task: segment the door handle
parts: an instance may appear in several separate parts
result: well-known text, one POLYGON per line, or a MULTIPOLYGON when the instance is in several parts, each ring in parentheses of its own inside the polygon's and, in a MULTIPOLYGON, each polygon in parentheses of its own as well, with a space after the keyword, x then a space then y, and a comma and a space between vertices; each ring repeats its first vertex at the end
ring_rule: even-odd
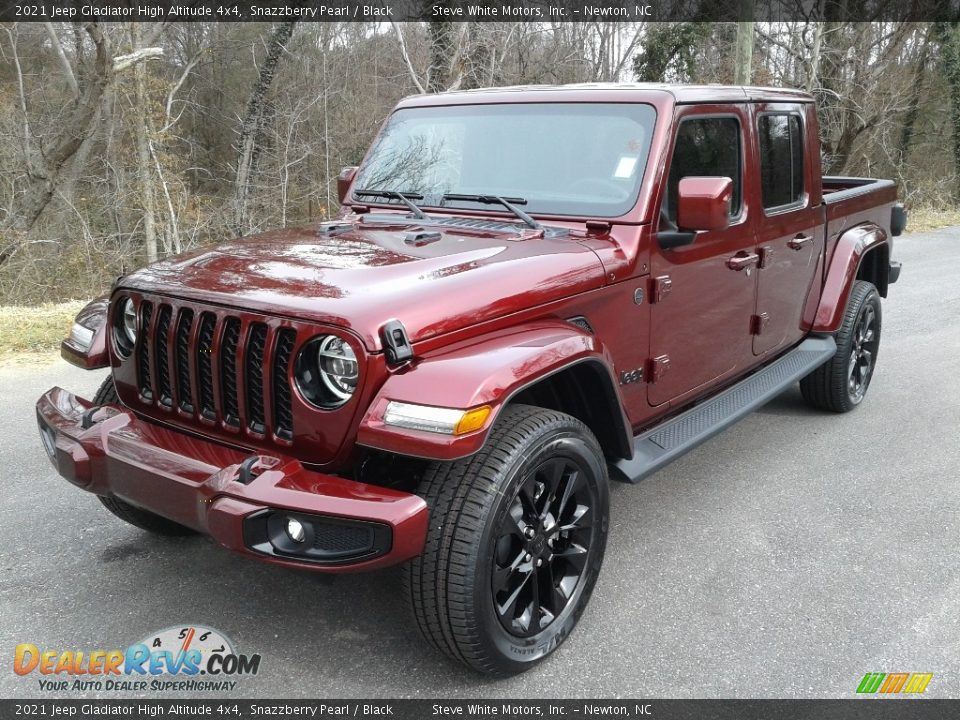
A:
POLYGON ((800 250, 814 240, 813 236, 800 234, 787 243, 789 247, 795 250, 800 250))
POLYGON ((740 271, 750 267, 759 263, 759 254, 750 253, 748 254, 732 256, 726 261, 727 267, 733 270, 740 271))

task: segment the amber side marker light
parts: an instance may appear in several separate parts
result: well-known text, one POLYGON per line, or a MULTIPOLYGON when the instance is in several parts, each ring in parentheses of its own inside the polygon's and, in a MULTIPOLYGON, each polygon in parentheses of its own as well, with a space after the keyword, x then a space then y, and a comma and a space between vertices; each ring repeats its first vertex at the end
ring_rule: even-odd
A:
POLYGON ((482 428, 492 412, 492 408, 487 405, 468 410, 418 405, 394 401, 389 401, 384 416, 384 423, 390 426, 456 436, 466 434, 482 428))
POLYGON ((482 428, 492 411, 491 406, 483 406, 469 411, 464 414, 454 430, 454 435, 460 435, 469 433, 482 428))

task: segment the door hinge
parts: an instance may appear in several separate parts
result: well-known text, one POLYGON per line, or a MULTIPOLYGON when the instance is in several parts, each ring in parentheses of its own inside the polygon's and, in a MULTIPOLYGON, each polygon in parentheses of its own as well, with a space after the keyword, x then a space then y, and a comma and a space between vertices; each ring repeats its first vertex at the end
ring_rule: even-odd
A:
POLYGON ((751 334, 756 335, 761 335, 763 331, 769 322, 770 318, 768 313, 764 312, 757 315, 751 315, 751 334))
POLYGON ((663 275, 651 279, 650 302, 653 304, 662 302, 667 295, 672 291, 672 281, 669 276, 663 275))
POLYGON ((773 247, 769 246, 760 247, 758 252, 759 256, 758 268, 765 268, 770 266, 774 252, 773 247))
POLYGON ((648 361, 647 377, 649 383, 657 383, 670 369, 670 358, 666 355, 661 355, 648 361))

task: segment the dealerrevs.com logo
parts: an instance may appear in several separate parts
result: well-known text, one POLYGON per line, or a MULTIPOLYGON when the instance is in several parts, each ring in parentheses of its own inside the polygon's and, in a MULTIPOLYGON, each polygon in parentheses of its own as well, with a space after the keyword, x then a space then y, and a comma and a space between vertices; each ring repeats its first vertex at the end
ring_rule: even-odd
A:
POLYGON ((231 641, 222 633, 214 629, 197 625, 169 627, 121 650, 42 649, 33 643, 20 643, 15 648, 13 670, 19 676, 36 676, 41 691, 96 691, 105 692, 148 691, 233 691, 238 684, 237 677, 258 674, 261 658, 259 654, 245 655, 236 652, 231 641))

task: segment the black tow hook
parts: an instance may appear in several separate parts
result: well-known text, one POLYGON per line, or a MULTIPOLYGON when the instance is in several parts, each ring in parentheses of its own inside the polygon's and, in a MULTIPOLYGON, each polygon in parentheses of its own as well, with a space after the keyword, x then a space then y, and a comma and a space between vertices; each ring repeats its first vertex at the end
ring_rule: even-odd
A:
POLYGON ((237 481, 245 485, 247 485, 258 476, 262 473, 262 469, 258 472, 254 473, 254 467, 261 458, 257 455, 251 455, 240 464, 237 481))
POLYGON ((90 428, 98 421, 94 420, 93 415, 98 411, 104 407, 102 406, 95 406, 84 412, 81 418, 81 428, 85 430, 90 428))

